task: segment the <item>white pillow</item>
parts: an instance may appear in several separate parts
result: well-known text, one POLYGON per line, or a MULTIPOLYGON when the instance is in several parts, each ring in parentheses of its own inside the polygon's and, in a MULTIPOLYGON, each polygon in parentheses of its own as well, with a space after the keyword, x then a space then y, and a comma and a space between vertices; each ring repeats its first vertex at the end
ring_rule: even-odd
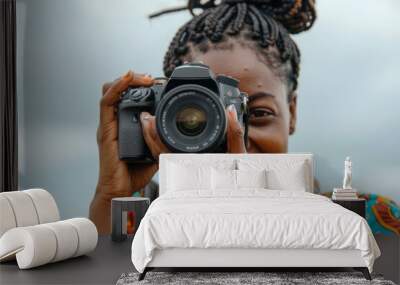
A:
POLYGON ((249 170, 253 171, 255 170, 266 169, 267 187, 268 189, 277 190, 285 190, 306 191, 311 188, 313 182, 309 180, 311 171, 308 160, 290 159, 281 160, 275 159, 264 160, 260 159, 256 159, 252 160, 248 159, 238 159, 238 168, 241 170, 249 170))
POLYGON ((267 181, 266 170, 264 169, 262 170, 256 170, 252 171, 248 170, 236 170, 237 187, 240 188, 267 188, 267 181))
MULTIPOLYGON (((176 164, 181 165, 185 167, 212 167, 218 169, 237 169, 237 163, 236 159, 218 159, 214 160, 211 158, 213 157, 208 154, 198 154, 194 156, 196 159, 181 158, 181 159, 176 158, 172 159, 167 159, 166 164, 168 168, 170 164, 176 164)), ((176 154, 174 155, 178 156, 181 154, 176 154)), ((185 155, 182 156, 185 157, 185 155)))
POLYGON ((212 188, 214 191, 223 190, 233 191, 237 189, 236 170, 228 169, 220 169, 212 168, 211 175, 212 184, 212 188))
POLYGON ((306 168, 306 163, 302 163, 294 166, 290 168, 278 169, 272 169, 266 171, 268 184, 267 182, 268 189, 277 190, 304 191, 305 192, 309 183, 308 182, 308 178, 306 168))
POLYGON ((213 190, 218 192, 225 191, 233 191, 238 190, 242 188, 267 188, 267 183, 266 170, 253 171, 243 170, 238 170, 218 169, 212 168, 212 186, 213 190))
POLYGON ((167 191, 181 191, 197 189, 211 189, 211 167, 201 166, 195 166, 193 165, 189 166, 173 163, 172 162, 168 164, 168 168, 167 187, 167 191))

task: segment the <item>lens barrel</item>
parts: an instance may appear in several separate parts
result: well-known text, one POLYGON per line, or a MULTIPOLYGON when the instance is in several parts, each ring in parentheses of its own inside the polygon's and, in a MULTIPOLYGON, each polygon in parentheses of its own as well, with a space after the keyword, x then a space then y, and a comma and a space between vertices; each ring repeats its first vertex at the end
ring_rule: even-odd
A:
POLYGON ((197 84, 184 84, 172 89, 163 96, 158 105, 156 111, 156 127, 161 140, 171 150, 175 152, 211 152, 219 146, 225 138, 226 128, 226 118, 223 104, 219 96, 209 89, 197 84))

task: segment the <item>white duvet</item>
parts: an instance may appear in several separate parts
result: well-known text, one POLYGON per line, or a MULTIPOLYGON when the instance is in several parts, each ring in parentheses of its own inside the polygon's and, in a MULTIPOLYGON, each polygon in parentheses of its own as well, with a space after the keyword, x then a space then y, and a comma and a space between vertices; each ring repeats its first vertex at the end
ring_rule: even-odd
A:
POLYGON ((133 241, 132 248, 132 261, 136 269, 141 273, 152 258, 155 249, 176 248, 254 248, 327 249, 359 249, 367 267, 372 272, 374 260, 380 255, 380 251, 365 219, 354 213, 345 209, 322 196, 305 192, 293 191, 282 191, 259 189, 249 189, 231 192, 219 193, 218 197, 195 191, 174 192, 165 194, 154 201, 141 222, 133 241))

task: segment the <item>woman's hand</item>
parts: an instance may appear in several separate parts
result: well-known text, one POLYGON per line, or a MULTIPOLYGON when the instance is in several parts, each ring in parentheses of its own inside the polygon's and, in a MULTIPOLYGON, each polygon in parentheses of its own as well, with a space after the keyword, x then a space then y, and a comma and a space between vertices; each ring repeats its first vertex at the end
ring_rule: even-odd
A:
POLYGON ((117 197, 131 196, 134 192, 138 191, 148 184, 158 168, 158 163, 148 164, 130 165, 119 159, 118 148, 118 126, 116 110, 117 105, 120 99, 121 93, 129 87, 150 86, 153 84, 153 79, 149 76, 134 73, 130 71, 125 75, 111 83, 104 84, 103 89, 103 95, 100 104, 100 121, 97 133, 97 140, 99 152, 99 177, 95 195, 90 206, 90 218, 96 225, 100 233, 110 233, 110 207, 112 198, 117 197))
MULTIPOLYGON (((149 183, 152 177, 158 169, 158 163, 132 165, 120 160, 118 152, 118 125, 116 113, 116 108, 120 99, 121 93, 129 87, 150 86, 154 83, 151 77, 129 72, 127 74, 111 83, 108 83, 103 86, 103 96, 100 102, 100 122, 97 133, 97 139, 99 151, 99 177, 95 195, 90 206, 90 218, 96 224, 97 228, 100 233, 110 233, 111 199, 115 197, 125 197, 130 196, 144 187, 149 183)), ((238 120, 235 107, 232 105, 227 108, 226 113, 228 122, 227 129, 227 148, 229 153, 245 153, 244 132, 238 120)), ((168 148, 163 144, 156 130, 155 121, 155 117, 146 112, 142 112, 140 116, 142 128, 143 136, 149 149, 157 162, 161 153, 169 152, 168 148)))

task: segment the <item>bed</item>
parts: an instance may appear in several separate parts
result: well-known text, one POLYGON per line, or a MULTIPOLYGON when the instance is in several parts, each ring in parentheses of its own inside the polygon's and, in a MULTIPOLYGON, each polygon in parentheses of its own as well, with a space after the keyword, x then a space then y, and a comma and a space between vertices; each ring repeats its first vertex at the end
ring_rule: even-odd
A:
POLYGON ((136 233, 132 245, 132 262, 140 274, 139 279, 143 279, 147 271, 156 268, 214 267, 233 268, 244 271, 248 268, 295 267, 351 267, 362 271, 366 278, 370 280, 374 261, 381 254, 367 223, 362 217, 334 203, 330 199, 313 193, 314 167, 313 156, 309 154, 163 154, 160 158, 159 172, 160 196, 151 204, 136 233))

